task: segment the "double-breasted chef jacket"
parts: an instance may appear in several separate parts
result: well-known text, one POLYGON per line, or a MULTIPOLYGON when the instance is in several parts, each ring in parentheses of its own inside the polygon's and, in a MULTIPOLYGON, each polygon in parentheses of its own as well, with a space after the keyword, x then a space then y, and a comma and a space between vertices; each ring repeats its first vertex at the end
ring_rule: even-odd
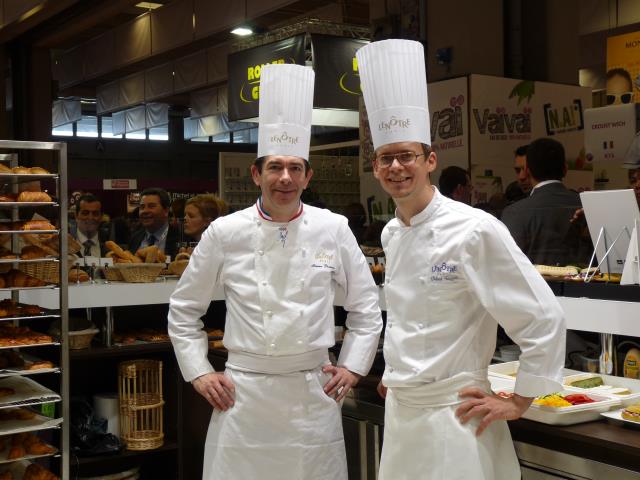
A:
POLYGON ((378 292, 367 264, 348 226, 346 218, 326 210, 304 205, 300 216, 287 223, 272 222, 262 217, 257 205, 215 220, 203 234, 170 300, 169 331, 183 377, 189 381, 214 370, 207 358, 208 342, 199 317, 205 312, 218 284, 224 288, 227 310, 224 344, 229 351, 226 374, 236 383, 235 405, 226 411, 213 413, 205 448, 204 479, 289 478, 346 479, 346 466, 339 405, 321 390, 329 377, 320 370, 328 361, 327 349, 335 343, 333 305, 335 290, 339 286, 344 290, 347 330, 337 364, 361 375, 368 374, 377 349, 382 323, 378 302, 378 292))
POLYGON ((514 392, 527 398, 559 391, 565 355, 565 325, 563 312, 551 290, 516 244, 503 224, 488 213, 446 198, 434 186, 434 196, 425 209, 414 216, 405 224, 398 218, 392 219, 383 230, 382 241, 386 256, 386 279, 384 288, 387 306, 387 321, 384 346, 386 367, 382 382, 389 388, 386 404, 385 437, 381 466, 381 479, 446 478, 500 479, 519 478, 518 464, 505 422, 495 422, 479 437, 475 438, 476 420, 462 426, 454 413, 461 400, 457 393, 466 386, 476 386, 488 392, 487 369, 495 349, 498 323, 522 349, 514 392))

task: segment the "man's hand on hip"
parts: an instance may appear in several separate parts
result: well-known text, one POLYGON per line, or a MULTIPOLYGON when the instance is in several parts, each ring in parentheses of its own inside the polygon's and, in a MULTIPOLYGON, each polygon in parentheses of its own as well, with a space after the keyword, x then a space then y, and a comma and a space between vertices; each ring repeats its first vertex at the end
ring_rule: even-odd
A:
POLYGON ((350 371, 343 367, 337 367, 332 365, 328 365, 322 368, 324 373, 332 374, 332 378, 324 385, 324 391, 328 396, 335 397, 336 402, 340 402, 347 394, 351 388, 357 384, 361 377, 360 375, 350 371))
POLYGON ((459 397, 467 399, 456 409, 456 415, 463 425, 474 417, 480 417, 480 423, 475 435, 480 435, 489 425, 492 422, 496 420, 514 420, 520 418, 524 412, 528 409, 534 398, 525 397, 515 394, 510 398, 503 398, 494 394, 490 394, 476 387, 463 388, 459 393, 459 397))
POLYGON ((196 391, 201 395, 215 408, 225 411, 234 405, 235 393, 235 387, 231 379, 225 376, 224 373, 215 372, 202 375, 191 382, 196 391))

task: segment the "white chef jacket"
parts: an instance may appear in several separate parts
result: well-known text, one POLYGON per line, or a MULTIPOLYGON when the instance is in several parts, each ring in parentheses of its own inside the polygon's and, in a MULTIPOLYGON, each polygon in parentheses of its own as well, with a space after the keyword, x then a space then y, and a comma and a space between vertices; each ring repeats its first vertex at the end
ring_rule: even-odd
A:
POLYGON ((386 256, 386 279, 384 288, 387 302, 387 321, 384 346, 386 366, 383 382, 386 386, 395 387, 418 385, 446 379, 463 372, 474 372, 488 367, 495 349, 497 322, 522 349, 515 390, 518 395, 531 397, 559 390, 565 355, 565 324, 563 311, 549 287, 518 247, 503 224, 486 212, 446 198, 434 186, 434 196, 425 209, 410 219, 408 226, 398 218, 392 219, 383 230, 382 241, 386 256))
POLYGON ((301 354, 330 347, 335 344, 333 305, 336 284, 345 290, 344 308, 349 312, 346 322, 348 328, 337 364, 365 376, 371 367, 377 349, 382 323, 378 302, 378 292, 365 259, 344 217, 326 210, 304 205, 302 215, 287 223, 270 222, 260 217, 256 206, 216 219, 203 234, 170 300, 169 332, 183 377, 189 381, 214 370, 207 358, 208 344, 200 317, 205 313, 218 283, 224 287, 227 310, 224 345, 231 352, 241 352, 270 357, 301 354))

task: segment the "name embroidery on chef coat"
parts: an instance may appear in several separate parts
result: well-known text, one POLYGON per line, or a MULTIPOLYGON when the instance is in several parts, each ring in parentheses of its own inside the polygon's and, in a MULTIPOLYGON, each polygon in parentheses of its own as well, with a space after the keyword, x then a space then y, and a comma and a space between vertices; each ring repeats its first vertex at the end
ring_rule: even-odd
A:
POLYGON ((314 268, 324 268, 332 270, 335 270, 335 266, 333 265, 334 259, 334 254, 328 254, 325 250, 321 249, 316 252, 314 258, 314 262, 311 266, 314 268))
POLYGON ((433 282, 451 282, 459 280, 459 269, 457 264, 453 263, 441 262, 443 263, 434 264, 431 268, 431 275, 430 280, 433 282))

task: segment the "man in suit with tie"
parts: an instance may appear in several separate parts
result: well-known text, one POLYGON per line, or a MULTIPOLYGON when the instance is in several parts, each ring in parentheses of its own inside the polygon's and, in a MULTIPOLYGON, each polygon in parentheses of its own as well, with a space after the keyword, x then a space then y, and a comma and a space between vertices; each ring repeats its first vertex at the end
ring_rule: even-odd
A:
POLYGON ((75 206, 76 226, 72 229, 70 233, 82 246, 79 255, 83 256, 104 257, 106 253, 106 249, 104 246, 104 239, 100 238, 99 229, 102 217, 101 201, 94 195, 89 193, 80 196, 75 206))
POLYGON ((157 245, 160 250, 173 258, 177 252, 177 242, 179 237, 179 233, 177 229, 170 226, 168 220, 170 206, 171 202, 168 194, 164 189, 158 188, 149 188, 142 191, 139 209, 140 222, 143 228, 133 233, 129 242, 129 250, 135 253, 138 249, 152 245, 157 245))

